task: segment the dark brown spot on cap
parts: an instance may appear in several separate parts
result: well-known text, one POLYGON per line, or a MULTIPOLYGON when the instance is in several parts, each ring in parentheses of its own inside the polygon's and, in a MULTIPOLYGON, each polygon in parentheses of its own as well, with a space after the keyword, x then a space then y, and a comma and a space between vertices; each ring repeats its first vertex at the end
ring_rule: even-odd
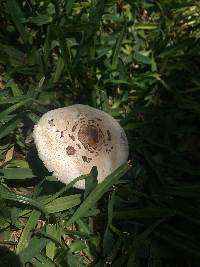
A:
POLYGON ((51 126, 55 126, 54 122, 53 124, 54 119, 50 119, 52 120, 48 120, 48 124, 51 126))
POLYGON ((78 133, 78 138, 80 142, 84 145, 84 147, 88 145, 94 149, 98 146, 99 140, 99 133, 98 128, 92 125, 85 125, 81 127, 78 133))
POLYGON ((75 137, 74 136, 69 134, 69 137, 74 141, 75 141, 75 137))
POLYGON ((109 130, 107 130, 108 140, 109 141, 111 141, 111 134, 109 130))
POLYGON ((81 148, 80 144, 76 144, 79 149, 81 149, 81 148))
POLYGON ((87 157, 86 156, 82 156, 83 161, 86 162, 87 162, 87 157))
POLYGON ((87 158, 86 156, 82 156, 83 161, 89 163, 91 163, 89 162, 93 159, 91 158, 87 158))
POLYGON ((76 151, 74 147, 70 146, 69 145, 66 149, 66 150, 67 155, 71 156, 69 155, 74 155, 76 151))
POLYGON ((72 132, 74 132, 76 130, 77 124, 78 123, 74 124, 72 128, 72 132))

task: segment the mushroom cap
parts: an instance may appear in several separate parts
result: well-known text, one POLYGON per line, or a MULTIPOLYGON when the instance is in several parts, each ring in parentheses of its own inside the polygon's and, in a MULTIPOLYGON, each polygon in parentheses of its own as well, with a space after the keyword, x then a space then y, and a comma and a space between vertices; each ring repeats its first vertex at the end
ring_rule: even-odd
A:
MULTIPOLYGON (((86 105, 78 104, 52 110, 44 114, 34 128, 33 135, 39 157, 43 162, 48 170, 54 174, 59 180, 67 184, 79 176, 84 174, 88 174, 93 166, 97 166, 98 172, 98 182, 102 181, 105 177, 111 173, 122 164, 127 161, 128 155, 128 143, 126 135, 123 129, 115 119, 107 113, 86 105)), ((82 189, 86 187, 84 180, 80 180, 74 186, 82 189)))

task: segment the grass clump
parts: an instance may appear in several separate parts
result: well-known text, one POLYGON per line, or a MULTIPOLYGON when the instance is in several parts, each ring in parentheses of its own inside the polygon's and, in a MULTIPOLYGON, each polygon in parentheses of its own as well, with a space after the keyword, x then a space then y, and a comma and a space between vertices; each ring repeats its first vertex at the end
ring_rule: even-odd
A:
POLYGON ((0 240, 2 255, 0 266, 17 266, 19 259, 24 266, 27 262, 32 266, 130 266, 199 266, 200 252, 199 236, 200 214, 198 210, 200 198, 199 137, 200 42, 199 17, 200 9, 198 1, 104 1, 100 0, 86 1, 25 1, 7 0, 0 3, 0 103, 0 211, 0 240), (41 115, 51 109, 70 105, 76 103, 88 104, 105 111, 120 120, 129 138, 131 167, 126 164, 122 166, 102 183, 95 187, 96 171, 92 169, 90 175, 76 179, 93 179, 94 183, 89 183, 85 192, 75 190, 72 184, 65 186, 52 177, 37 158, 31 135, 33 126, 41 115), (7 255, 5 246, 16 253, 13 257, 7 255))

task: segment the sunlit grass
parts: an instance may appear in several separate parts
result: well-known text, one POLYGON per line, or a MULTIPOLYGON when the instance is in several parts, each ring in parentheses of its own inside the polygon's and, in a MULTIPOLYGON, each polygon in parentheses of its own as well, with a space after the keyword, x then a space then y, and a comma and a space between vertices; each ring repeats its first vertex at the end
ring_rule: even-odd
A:
POLYGON ((28 262, 33 266, 114 266, 144 267, 149 266, 199 266, 200 252, 199 232, 200 220, 199 204, 200 198, 200 159, 199 127, 200 101, 200 62, 199 58, 200 44, 199 39, 200 9, 198 1, 97 1, 24 1, 8 0, 0 3, 0 176, 0 244, 17 254, 17 259, 0 249, 0 266, 8 266, 20 260, 23 265, 28 262), (96 174, 95 167, 88 176, 76 178, 89 180, 85 191, 78 190, 73 187, 74 183, 65 185, 57 181, 45 168, 37 155, 32 136, 32 129, 42 114, 52 109, 69 105, 76 103, 88 104, 108 112, 117 119, 127 132, 130 148, 129 163, 122 166, 95 188, 96 174))

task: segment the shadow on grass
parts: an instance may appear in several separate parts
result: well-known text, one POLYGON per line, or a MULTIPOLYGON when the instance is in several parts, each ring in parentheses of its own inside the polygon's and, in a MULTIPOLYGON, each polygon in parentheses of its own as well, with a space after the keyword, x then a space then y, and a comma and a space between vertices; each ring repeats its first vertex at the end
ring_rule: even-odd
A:
POLYGON ((14 252, 10 251, 7 247, 3 246, 0 246, 0 267, 22 267, 22 265, 19 258, 14 252))

